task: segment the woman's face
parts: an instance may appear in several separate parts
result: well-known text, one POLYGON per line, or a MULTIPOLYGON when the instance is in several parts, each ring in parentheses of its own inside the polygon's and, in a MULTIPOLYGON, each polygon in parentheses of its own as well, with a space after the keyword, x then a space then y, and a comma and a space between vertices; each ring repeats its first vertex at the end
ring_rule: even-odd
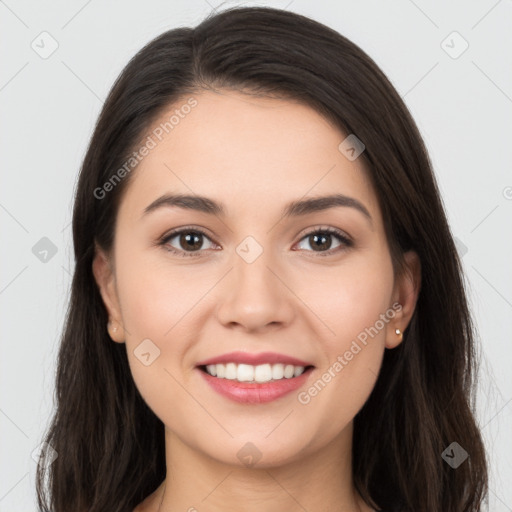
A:
MULTIPOLYGON (((115 270, 110 274, 102 252, 98 251, 93 268, 116 332, 109 330, 114 341, 125 342, 132 375, 141 395, 173 436, 195 450, 224 463, 240 465, 252 460, 262 467, 291 462, 349 437, 353 418, 366 401, 376 381, 385 348, 393 348, 401 341, 394 329, 404 330, 413 312, 416 293, 410 278, 395 279, 378 202, 356 150, 338 149, 346 136, 308 106, 282 100, 257 98, 224 90, 195 94, 196 106, 183 108, 188 98, 173 106, 154 124, 143 156, 124 195, 118 213, 112 257, 115 270), (335 195, 346 196, 345 201, 312 203, 290 209, 290 204, 335 195), (201 364, 219 358, 224 364, 209 369, 230 378, 207 376, 201 364), (158 198, 177 194, 193 196, 179 207, 158 198), (201 196, 220 206, 222 210, 200 208, 201 196), (310 367, 300 377, 280 378, 284 372, 300 372, 300 366, 310 367), (250 383, 254 375, 262 382, 273 376, 272 382, 250 383), (263 357, 244 360, 243 354, 263 357), (180 114, 168 123, 177 108, 180 114)), ((420 270, 413 252, 407 258, 417 277, 420 270)))

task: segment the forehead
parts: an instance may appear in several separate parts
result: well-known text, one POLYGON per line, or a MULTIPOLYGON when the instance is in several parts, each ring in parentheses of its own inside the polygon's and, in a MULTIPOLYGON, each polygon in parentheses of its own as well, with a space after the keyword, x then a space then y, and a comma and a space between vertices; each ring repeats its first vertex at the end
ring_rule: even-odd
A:
POLYGON ((370 210, 374 219, 378 214, 377 201, 367 176, 362 157, 350 162, 339 149, 339 145, 347 136, 312 108, 303 104, 288 100, 255 97, 232 91, 222 90, 218 92, 206 91, 184 97, 163 111, 145 136, 144 141, 152 140, 151 147, 135 169, 120 208, 140 215, 149 203, 165 193, 196 194, 216 198, 236 214, 251 208, 259 212, 263 199, 267 205, 275 204, 276 212, 286 203, 308 196, 338 193, 357 198, 370 210))

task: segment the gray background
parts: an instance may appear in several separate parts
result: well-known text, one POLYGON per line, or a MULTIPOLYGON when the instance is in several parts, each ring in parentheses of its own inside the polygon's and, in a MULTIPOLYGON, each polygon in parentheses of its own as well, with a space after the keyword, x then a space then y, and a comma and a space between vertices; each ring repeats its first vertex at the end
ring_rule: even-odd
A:
MULTIPOLYGON (((0 2, 1 72, 0 76, 1 156, 0 220, 1 226, 0 306, 1 310, 0 397, 0 512, 36 511, 34 492, 35 462, 30 455, 37 451, 52 411, 56 354, 67 302, 73 264, 70 226, 73 188, 93 127, 109 88, 125 64, 144 44, 164 31, 179 26, 194 26, 220 3, 214 0, 133 2, 85 0, 43 2, 7 0, 0 2), (58 252, 44 256, 38 244, 46 236, 58 252), (45 59, 40 55, 58 43, 58 48, 45 59)), ((512 257, 511 219, 512 215, 511 131, 512 97, 512 0, 434 2, 403 0, 383 2, 285 0, 273 2, 237 2, 244 5, 270 5, 307 15, 334 28, 363 48, 380 66, 403 97, 418 124, 430 152, 453 233, 457 239, 463 259, 471 305, 481 341, 482 363, 479 386, 478 419, 491 458, 490 511, 494 512, 512 511, 512 384, 510 365, 512 358, 512 257)), ((225 2, 221 9, 235 3, 225 2)))

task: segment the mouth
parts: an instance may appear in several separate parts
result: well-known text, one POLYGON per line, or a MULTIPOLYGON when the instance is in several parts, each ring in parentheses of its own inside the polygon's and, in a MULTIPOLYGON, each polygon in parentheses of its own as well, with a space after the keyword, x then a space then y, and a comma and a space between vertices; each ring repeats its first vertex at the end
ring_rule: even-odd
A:
POLYGON ((281 363, 273 364, 263 364, 255 366, 244 364, 229 363, 223 364, 218 363, 210 365, 200 365, 196 367, 202 377, 213 391, 232 401, 245 404, 260 404, 273 401, 290 394, 306 384, 315 367, 311 365, 304 366, 286 365, 281 363))

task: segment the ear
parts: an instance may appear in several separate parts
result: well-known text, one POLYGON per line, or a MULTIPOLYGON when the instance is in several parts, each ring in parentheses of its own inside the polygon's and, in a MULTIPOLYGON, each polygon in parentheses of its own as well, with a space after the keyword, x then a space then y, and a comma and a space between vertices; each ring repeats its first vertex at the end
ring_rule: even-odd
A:
POLYGON ((110 258, 95 242, 95 254, 92 265, 93 273, 109 317, 109 324, 104 327, 108 329, 109 334, 113 341, 120 343, 125 342, 125 334, 124 329, 115 282, 115 276, 110 258))
POLYGON ((396 281, 393 296, 392 304, 397 304, 394 308, 395 314, 393 321, 388 323, 386 337, 386 348, 392 349, 399 345, 402 341, 403 337, 403 333, 409 324, 415 309, 421 285, 421 264, 417 253, 413 251, 409 251, 404 254, 406 270, 396 281), (401 330, 402 335, 397 335, 395 331, 397 329, 401 330))

